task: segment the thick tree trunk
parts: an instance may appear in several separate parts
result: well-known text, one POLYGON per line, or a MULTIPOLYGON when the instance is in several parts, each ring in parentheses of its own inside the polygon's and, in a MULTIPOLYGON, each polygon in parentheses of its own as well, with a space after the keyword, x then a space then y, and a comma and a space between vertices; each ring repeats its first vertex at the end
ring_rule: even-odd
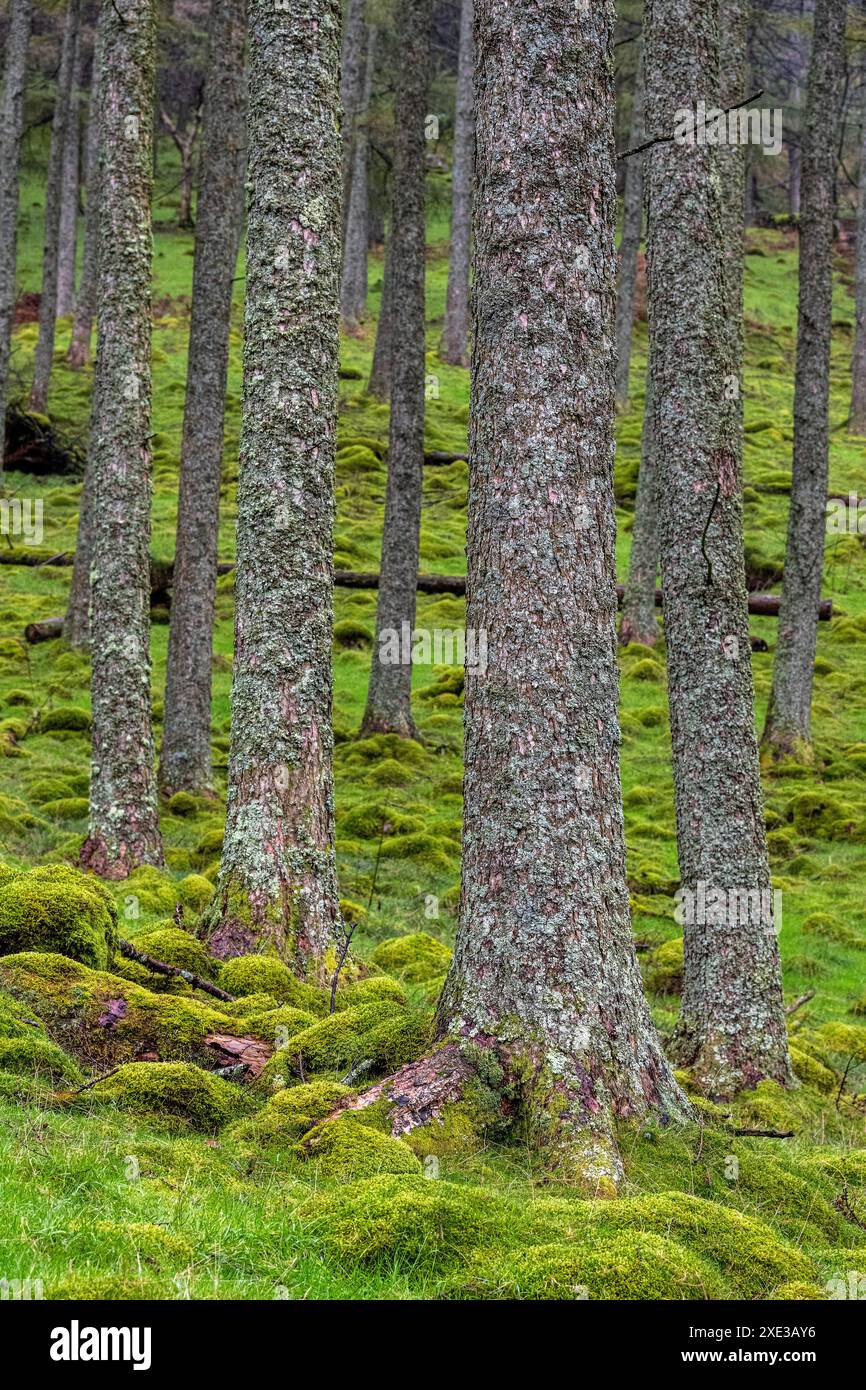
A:
POLYGON ((793 752, 808 756, 811 740, 810 712, 817 637, 816 609, 821 587, 825 539, 829 435, 829 380, 832 310, 832 253, 836 154, 838 146, 844 56, 845 0, 817 0, 808 83, 803 149, 799 263, 799 302, 794 404, 794 434, 791 493, 778 641, 774 657, 772 684, 763 741, 778 754, 793 752))
POLYGON ((32 0, 12 0, 6 46, 6 59, 0 117, 0 477, 4 466, 5 429, 12 321, 16 297, 17 229, 19 197, 18 177, 27 53, 32 19, 32 0))
POLYGON ((300 972, 321 974, 340 919, 334 848, 331 705, 334 473, 337 407, 340 249, 339 0, 290 0, 277 11, 269 0, 251 0, 249 7, 249 190, 243 410, 238 501, 235 640, 227 823, 218 887, 207 921, 209 949, 221 958, 259 949, 273 950, 300 972))
POLYGON ((852 433, 866 435, 866 74, 864 74, 862 93, 862 118, 859 175, 859 189, 855 273, 855 332, 852 362, 852 392, 849 428, 852 433))
MULTIPOLYGON (((658 516, 684 937, 686 981, 674 1052, 711 1096, 727 1096, 766 1077, 790 1082, 778 948, 775 936, 756 740, 743 549, 740 404, 744 166, 742 147, 726 148, 719 159, 713 146, 661 140, 648 155, 648 293, 654 425, 658 475, 658 516), (704 895, 724 904, 724 911, 705 910, 704 895)), ((705 98, 707 108, 741 99, 745 50, 745 12, 736 0, 726 4, 726 78, 720 82, 718 0, 650 0, 647 42, 647 137, 664 137, 674 128, 675 112, 705 98)))
POLYGON ((54 349, 58 290, 58 265, 64 152, 72 105, 72 83, 75 51, 80 15, 80 0, 68 0, 56 89, 49 158, 45 189, 43 255, 38 337, 34 361, 34 372, 29 401, 31 410, 44 413, 47 405, 54 349))
POLYGON ((349 214, 354 152, 358 119, 364 109, 363 96, 364 91, 367 43, 366 8, 368 0, 348 0, 342 38, 340 65, 340 102, 342 117, 342 223, 341 244, 345 245, 346 232, 349 214))
POLYGON ((372 27, 367 32, 367 47, 362 109, 356 126, 346 224, 341 289, 341 316, 346 332, 357 332, 359 324, 366 316, 368 274, 369 220, 368 175, 369 140, 366 122, 369 114, 376 57, 376 29, 372 27))
POLYGON ((628 577, 624 592, 619 640, 624 645, 635 641, 652 647, 658 639, 659 629, 655 614, 656 600, 656 577, 658 568, 657 465, 654 437, 652 391, 652 372, 647 367, 641 457, 635 503, 628 577))
POLYGON ((615 253, 613 5, 577 10, 565 0, 502 7, 498 0, 476 0, 477 173, 468 546, 468 629, 488 636, 486 671, 466 671, 465 808, 461 905, 454 960, 438 1009, 439 1034, 462 1042, 469 1057, 494 1057, 513 1083, 518 1078, 522 1122, 559 1177, 608 1193, 623 1176, 613 1132, 616 1120, 688 1113, 648 1016, 631 936, 620 789, 614 582, 615 520, 613 488, 615 253))
POLYGON ((96 308, 95 301, 99 231, 100 188, 99 149, 101 58, 101 36, 103 20, 101 11, 94 33, 94 41, 90 101, 85 148, 85 180, 86 200, 80 284, 76 300, 72 332, 66 360, 71 367, 79 369, 89 362, 92 328, 96 308))
POLYGON ((232 289, 243 217, 245 160, 245 0, 214 0, 211 13, 210 52, 205 86, 186 395, 180 473, 177 528, 159 783, 167 792, 207 790, 211 783, 211 682, 213 621, 216 589, 220 486, 232 289))
POLYGON ((64 317, 73 313, 75 298, 76 260, 79 202, 79 185, 81 134, 81 124, 79 102, 84 59, 83 26, 79 24, 76 34, 67 126, 64 143, 61 182, 61 206, 58 241, 57 317, 64 317))
MULTIPOLYGON (((628 398, 630 357, 634 323, 638 257, 641 237, 643 204, 643 155, 636 155, 627 159, 624 188, 622 236, 620 241, 616 321, 615 327, 617 351, 616 396, 618 404, 624 404, 628 398)), ((644 140, 644 93, 645 85, 643 40, 638 39, 638 60, 628 149, 637 149, 644 140)))
POLYGON ((81 851, 81 864, 106 878, 124 879, 137 865, 163 863, 158 819, 151 711, 149 632, 150 583, 149 562, 151 484, 149 443, 151 412, 151 257, 152 128, 155 20, 152 0, 107 0, 104 16, 100 162, 102 170, 98 291, 98 345, 91 426, 92 492, 91 640, 92 656, 92 762, 89 835, 81 851))
POLYGON ((93 469, 92 452, 89 451, 79 503, 78 525, 73 570, 66 613, 63 624, 63 637, 71 648, 83 648, 89 645, 90 633, 91 566, 92 562, 94 530, 93 499, 93 469))
POLYGON ((475 127, 473 92, 474 47, 473 42, 473 0, 462 0, 459 42, 457 84, 452 166, 452 211, 449 267, 444 328, 439 351, 442 360, 455 365, 468 366, 468 329, 471 247, 472 191, 474 172, 475 127))
POLYGON ((392 263, 392 232, 388 231, 383 260, 383 281, 372 366, 367 393, 381 400, 386 400, 390 397, 392 370, 391 348, 392 340, 392 307, 393 286, 392 263))
POLYGON ((397 17, 401 65, 397 75, 392 213, 388 273, 393 277, 390 311, 392 342, 400 347, 392 356, 388 468, 378 596, 376 632, 362 732, 390 732, 411 738, 415 731, 411 713, 412 665, 395 658, 393 635, 414 630, 419 549, 424 449, 425 387, 425 177, 425 120, 430 59, 431 0, 400 0, 397 17))

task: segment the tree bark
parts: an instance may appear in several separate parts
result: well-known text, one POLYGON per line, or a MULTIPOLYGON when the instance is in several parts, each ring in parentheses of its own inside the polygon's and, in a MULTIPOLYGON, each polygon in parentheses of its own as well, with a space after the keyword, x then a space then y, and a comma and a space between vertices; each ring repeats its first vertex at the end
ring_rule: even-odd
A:
POLYGON ((843 0, 816 0, 802 155, 798 328, 794 402, 794 433, 791 492, 778 640, 774 657, 772 684, 763 740, 776 754, 792 752, 808 758, 811 744, 810 712, 817 637, 816 612, 823 572, 829 439, 829 381, 832 311, 832 263, 836 157, 840 124, 846 8, 843 0))
POLYGON ((82 26, 79 22, 76 32, 67 126, 64 140, 61 182, 61 206, 58 239, 57 317, 64 317, 73 313, 75 298, 77 232, 78 226, 81 129, 79 94, 82 83, 84 50, 82 26))
POLYGON ((373 359, 367 393, 381 400, 388 400, 391 389, 392 367, 391 351, 392 337, 392 302, 393 292, 392 249, 393 219, 392 215, 392 227, 387 236, 383 261, 383 282, 373 359))
POLYGON ((653 419, 652 374, 648 366, 646 377, 645 400, 642 437, 642 449, 634 511, 628 578, 624 593, 619 639, 623 646, 635 641, 647 646, 654 646, 659 636, 659 629, 655 614, 656 600, 656 578, 658 567, 658 523, 657 468, 653 419))
POLYGON ((70 343, 65 361, 73 368, 80 369, 89 361, 93 320, 95 315, 95 298, 99 233, 100 183, 99 150, 101 60, 103 13, 101 9, 94 33, 91 86, 88 121, 85 143, 85 193, 86 197, 81 272, 70 343))
POLYGON ((855 332, 852 362, 852 391, 849 430, 855 434, 866 435, 866 73, 864 73, 862 91, 862 120, 860 146, 859 185, 855 272, 855 332))
POLYGON ((102 169, 98 293, 98 345, 91 426, 92 492, 91 641, 92 655, 92 762, 89 833, 81 852, 81 864, 106 878, 123 879, 137 866, 164 862, 158 820, 151 709, 149 634, 149 600, 151 360, 151 255, 152 128, 155 24, 152 0, 109 0, 104 17, 100 161, 102 169))
POLYGON ((496 0, 476 0, 477 171, 468 544, 468 629, 488 636, 487 670, 465 672, 465 815, 460 913, 454 959, 438 1009, 439 1034, 459 1041, 470 1056, 491 1055, 519 1088, 520 1120, 558 1177, 611 1193, 623 1176, 614 1134, 614 1121, 688 1114, 649 1018, 631 936, 621 801, 615 620, 614 399, 615 234, 613 5, 578 10, 564 0, 503 8, 496 0))
POLYGON ((205 82, 187 381, 180 472, 177 528, 159 783, 167 791, 205 791, 211 786, 211 682, 213 622, 216 591, 220 485, 233 280, 243 219, 245 159, 245 0, 212 0, 209 60, 205 82))
MULTIPOLYGON (((673 1051, 710 1096, 726 1097, 767 1077, 786 1085, 790 1080, 778 949, 775 935, 756 739, 744 567, 741 474, 742 267, 744 224, 743 147, 725 148, 720 159, 714 146, 661 140, 648 154, 648 293, 654 426, 658 473, 658 522, 666 639, 677 834, 684 921, 685 985, 673 1051), (704 910, 704 893, 734 906, 721 920, 704 910)), ((707 108, 740 100, 745 60, 745 7, 737 0, 726 3, 725 74, 720 81, 718 0, 651 0, 647 41, 647 138, 664 137, 674 128, 675 112, 705 97, 707 108)))
MULTIPOLYGON (((638 257, 641 237, 643 204, 643 155, 635 155, 626 161, 623 207, 623 222, 620 246, 616 320, 615 326, 617 354, 616 396, 618 404, 624 404, 628 400, 630 359, 634 323, 638 257)), ((628 149, 636 149, 642 144, 644 137, 644 93, 645 85, 643 40, 638 38, 638 60, 628 149)))
POLYGON ((44 413, 47 406, 54 349, 58 293, 58 265, 64 150, 71 113, 73 68, 80 13, 80 0, 68 0, 56 88, 49 158, 45 190, 43 255, 38 336, 34 361, 34 372, 29 401, 31 410, 44 413))
POLYGON ((365 56, 367 49, 366 0, 348 0, 342 38, 340 65, 340 103, 342 115, 342 237, 341 244, 345 245, 350 202, 354 152, 358 119, 364 109, 363 96, 365 80, 365 56))
POLYGON ((335 863, 332 775, 332 552, 338 368, 341 167, 338 123, 340 6, 337 0, 291 0, 277 11, 268 0, 251 0, 249 8, 249 189, 243 408, 238 499, 235 641, 227 821, 218 888, 206 921, 210 952, 223 958, 257 949, 272 949, 298 971, 324 977, 326 951, 332 946, 340 918, 335 863))
POLYGON ((395 136, 391 231, 388 272, 393 278, 390 312, 392 342, 401 346, 392 356, 388 468, 378 595, 376 629, 367 702, 362 725, 362 733, 389 732, 413 738, 415 729, 411 713, 412 664, 392 659, 391 634, 402 634, 404 622, 414 629, 419 551, 424 449, 426 320, 425 315, 426 182, 425 121, 430 60, 431 0, 400 0, 397 16, 400 58, 395 99, 395 136))
POLYGON ((93 461, 89 450, 79 503, 78 525, 73 570, 66 613, 63 623, 63 636, 70 648, 84 648, 89 645, 90 635, 91 568, 93 552, 94 527, 93 502, 93 461))
POLYGON ((18 178, 27 54, 32 18, 32 0, 11 0, 6 49, 6 60, 0 117, 0 478, 3 473, 5 445, 5 421, 7 401, 12 321, 16 297, 17 231, 19 197, 18 178))
POLYGON ((369 114, 376 57, 376 29, 372 27, 367 30, 367 50, 362 105, 355 131, 348 205, 346 221, 341 289, 341 316, 345 332, 357 332, 359 324, 366 316, 368 277, 367 273, 369 234, 368 170, 369 142, 367 123, 369 114))
POLYGON ((468 366, 468 334, 471 246, 472 192, 474 173, 475 125, 473 97, 474 46, 473 41, 473 0, 462 0, 458 56, 458 67, 452 165, 452 210, 450 252, 444 328, 439 351, 442 360, 454 365, 468 366))

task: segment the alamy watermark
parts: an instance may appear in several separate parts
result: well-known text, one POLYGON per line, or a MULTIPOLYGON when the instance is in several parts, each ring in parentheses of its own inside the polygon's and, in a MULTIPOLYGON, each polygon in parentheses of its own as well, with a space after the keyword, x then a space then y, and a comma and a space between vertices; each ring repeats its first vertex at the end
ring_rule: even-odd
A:
POLYGON ((699 880, 694 888, 680 887, 674 895, 676 905, 673 917, 679 925, 710 925, 736 927, 745 925, 762 926, 769 932, 780 933, 782 922, 782 890, 769 887, 716 887, 699 880))
POLYGON ((432 629, 414 628, 405 620, 399 632, 394 628, 384 628, 379 634, 379 662, 384 665, 435 665, 462 666, 469 670, 484 673, 487 668, 487 632, 483 629, 432 629))
POLYGON ((843 535, 866 535, 866 497, 860 497, 852 491, 846 500, 840 497, 829 499, 827 503, 827 513, 826 530, 828 534, 843 535))
POLYGON ((757 145, 767 156, 780 154, 783 148, 782 113, 781 108, 737 108, 727 111, 714 106, 708 108, 703 100, 699 100, 694 110, 684 107, 675 111, 673 141, 679 145, 720 146, 757 145))
POLYGON ((36 545, 41 544, 43 537, 43 499, 17 498, 0 498, 0 533, 7 536, 21 537, 24 543, 36 545))

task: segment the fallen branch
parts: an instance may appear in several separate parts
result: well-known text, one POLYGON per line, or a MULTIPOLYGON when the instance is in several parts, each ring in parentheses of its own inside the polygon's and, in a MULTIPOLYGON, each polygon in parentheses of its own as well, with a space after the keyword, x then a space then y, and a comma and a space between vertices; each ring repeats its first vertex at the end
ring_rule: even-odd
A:
POLYGON ((253 1077, 258 1076, 272 1055, 274 1050, 271 1045, 259 1039, 225 1034, 208 1034, 204 1040, 205 1046, 215 1055, 219 1065, 217 1069, 224 1072, 228 1068, 233 1068, 238 1075, 240 1068, 246 1069, 253 1077))
POLYGON ((787 1131, 765 1130, 748 1128, 728 1127, 729 1132, 736 1136, 749 1137, 761 1137, 777 1139, 787 1139, 795 1136, 795 1131, 787 1131))
POLYGON ((155 973, 182 978, 194 988, 200 989, 223 1001, 234 1002, 235 997, 194 973, 158 960, 137 948, 130 941, 122 940, 118 943, 120 951, 123 956, 140 964, 155 973))
POLYGON ((790 1016, 806 1003, 810 1001, 817 992, 813 989, 800 996, 785 1008, 786 1015, 790 1016))

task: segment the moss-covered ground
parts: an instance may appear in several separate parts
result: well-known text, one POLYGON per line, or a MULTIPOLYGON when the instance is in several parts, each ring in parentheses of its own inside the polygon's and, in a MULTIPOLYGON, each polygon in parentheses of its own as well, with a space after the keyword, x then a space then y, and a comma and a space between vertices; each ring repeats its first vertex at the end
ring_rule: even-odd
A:
MULTIPOLYGON (((347 984, 332 1021, 323 996, 267 978, 225 981, 242 999, 225 1007, 209 996, 166 1025, 176 1046, 169 1061, 123 1068, 104 1083, 76 1092, 107 1065, 70 1028, 57 991, 71 989, 80 1008, 112 934, 104 930, 71 983, 59 984, 50 959, 0 963, 0 1276, 41 1279, 47 1296, 194 1298, 708 1298, 827 1297, 827 1281, 866 1271, 866 717, 866 505, 860 534, 829 536, 824 586, 838 616, 820 626, 814 707, 816 765, 766 767, 765 788, 775 886, 783 891, 781 945, 787 998, 815 992, 790 1018, 801 1090, 787 1095, 768 1083, 689 1130, 623 1134, 628 1182, 623 1198, 606 1202, 541 1180, 519 1138, 490 1135, 479 1145, 427 1136, 413 1149, 356 1116, 321 1126, 353 1062, 372 1059, 374 1076, 421 1050, 454 927, 461 819, 461 682, 455 668, 415 667, 416 742, 356 738, 366 690, 376 600, 372 592, 337 590, 334 701, 339 868, 358 953, 395 984, 347 984), (213 1077, 203 1089, 189 1069, 206 1004, 208 1018, 284 1045, 253 1089, 213 1077), (795 1131, 788 1140, 735 1137, 730 1127, 795 1131), (411 933, 406 949, 383 944, 411 933)), ((0 853, 15 867, 72 863, 86 828, 89 660, 55 641, 28 647, 23 625, 64 611, 70 568, 0 563, 0 853)), ((779 589, 790 471, 797 284, 796 247, 787 231, 750 231, 746 271, 745 508, 748 571, 755 586, 779 589)), ((657 1025, 665 1033, 675 1021, 680 968, 673 911, 677 870, 663 647, 622 653, 623 790, 635 929, 657 1025)), ((232 579, 221 579, 215 635, 213 730, 218 800, 175 799, 161 809, 169 868, 111 886, 122 935, 201 974, 217 969, 170 920, 179 901, 187 933, 208 897, 218 864, 230 719, 232 579)), ((343 341, 335 561, 340 568, 377 569, 389 411, 365 393, 381 290, 382 260, 370 263, 370 320, 361 336, 343 341)), ((192 266, 192 237, 174 229, 171 199, 157 206, 154 270, 153 556, 172 557, 192 266)), ((445 299, 447 223, 435 188, 428 263, 428 448, 465 449, 469 374, 441 363, 436 351, 445 299)), ((853 319, 849 259, 838 257, 831 390, 831 491, 866 495, 866 440, 846 435, 853 319)), ((463 572, 467 467, 458 463, 426 470, 420 563, 425 571, 463 572)), ((637 324, 630 403, 617 424, 618 565, 624 579, 640 445, 647 326, 637 324)), ((44 560, 73 549, 81 484, 68 478, 9 474, 6 494, 42 500, 44 536, 35 549, 44 560)), ((232 560, 241 386, 241 278, 232 335, 219 558, 232 560)), ((85 439, 92 375, 64 365, 69 325, 61 325, 49 404, 60 432, 85 439)), ((22 290, 39 289, 39 172, 32 168, 23 185, 19 281, 22 290)), ((114 958, 133 1009, 153 990, 157 1013, 189 992, 114 958)), ((419 596, 418 627, 452 629, 463 624, 463 600, 419 596)), ((159 733, 169 615, 153 614, 153 709, 159 733)), ((753 655, 760 722, 768 692, 776 623, 766 618, 751 625, 770 650, 753 655)), ((23 323, 14 336, 14 368, 26 386, 37 328, 23 323)), ((21 538, 0 536, 0 559, 13 559, 21 538)))

